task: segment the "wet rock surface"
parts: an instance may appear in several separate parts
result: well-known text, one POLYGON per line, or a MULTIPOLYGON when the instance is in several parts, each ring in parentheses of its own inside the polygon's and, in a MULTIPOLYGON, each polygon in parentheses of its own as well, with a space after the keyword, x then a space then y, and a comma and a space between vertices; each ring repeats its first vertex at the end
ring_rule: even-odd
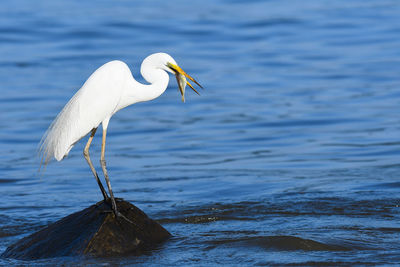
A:
POLYGON ((120 199, 116 199, 119 212, 127 218, 125 219, 121 217, 116 218, 112 212, 109 204, 102 201, 83 210, 69 215, 31 235, 20 240, 9 247, 1 256, 3 257, 21 259, 37 259, 67 256, 88 255, 98 257, 103 257, 127 255, 139 255, 148 250, 154 248, 162 242, 169 238, 172 235, 159 224, 150 218, 142 211, 130 203, 120 199))

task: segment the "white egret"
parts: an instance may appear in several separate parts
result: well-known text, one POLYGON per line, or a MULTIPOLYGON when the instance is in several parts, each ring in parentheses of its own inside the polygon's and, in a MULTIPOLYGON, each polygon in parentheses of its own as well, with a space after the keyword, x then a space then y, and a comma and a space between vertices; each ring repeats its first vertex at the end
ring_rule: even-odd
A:
POLYGON ((53 157, 58 161, 63 159, 77 142, 90 132, 90 136, 83 152, 85 158, 99 186, 105 201, 111 200, 112 208, 116 216, 120 215, 117 208, 106 167, 105 154, 106 135, 110 118, 120 110, 135 103, 152 100, 160 96, 167 88, 169 81, 168 72, 175 74, 183 102, 185 101, 185 87, 187 83, 196 93, 198 93, 186 79, 186 77, 201 87, 199 83, 180 68, 172 57, 165 53, 155 53, 144 59, 140 71, 145 80, 151 84, 146 85, 140 83, 135 80, 128 66, 123 61, 112 61, 105 64, 96 70, 69 101, 55 119, 41 140, 40 151, 42 162, 46 165, 53 157), (110 196, 108 196, 90 159, 89 148, 97 129, 101 123, 103 131, 100 162, 110 196))

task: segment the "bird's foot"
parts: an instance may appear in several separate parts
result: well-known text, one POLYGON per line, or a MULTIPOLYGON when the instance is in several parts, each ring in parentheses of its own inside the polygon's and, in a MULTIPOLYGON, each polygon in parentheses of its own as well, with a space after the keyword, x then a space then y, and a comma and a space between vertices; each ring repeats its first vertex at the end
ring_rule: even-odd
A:
POLYGON ((104 210, 101 212, 106 213, 113 213, 116 219, 122 218, 123 219, 132 224, 134 224, 134 223, 121 213, 118 211, 115 200, 113 202, 113 199, 109 197, 108 198, 104 200, 104 201, 110 205, 112 209, 108 210, 104 210))
POLYGON ((121 218, 132 224, 134 224, 134 223, 121 213, 117 211, 114 211, 114 214, 117 219, 120 218, 121 218))
POLYGON ((117 211, 115 211, 111 209, 109 210, 104 210, 100 212, 103 213, 113 213, 116 219, 121 219, 119 218, 123 219, 132 224, 134 224, 134 223, 121 213, 117 211))

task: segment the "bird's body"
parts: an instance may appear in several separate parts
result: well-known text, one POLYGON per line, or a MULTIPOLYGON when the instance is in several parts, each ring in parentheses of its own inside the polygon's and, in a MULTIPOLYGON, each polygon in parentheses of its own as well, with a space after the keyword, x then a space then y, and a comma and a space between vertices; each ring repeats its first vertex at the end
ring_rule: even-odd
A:
POLYGON ((153 84, 148 85, 144 85, 138 82, 134 79, 128 66, 123 61, 111 61, 98 68, 88 79, 64 107, 50 127, 46 135, 42 145, 45 163, 46 163, 53 157, 59 161, 68 155, 74 144, 89 133, 92 129, 96 128, 102 123, 103 129, 107 129, 110 118, 118 111, 125 107, 138 102, 150 100, 157 97, 163 93, 168 86, 169 77, 164 71, 153 84))
MULTIPOLYGON (((148 101, 158 97, 166 90, 169 80, 169 76, 167 72, 173 73, 179 77, 178 84, 182 94, 182 100, 184 100, 184 88, 179 82, 184 79, 184 75, 196 83, 198 83, 179 68, 172 57, 164 53, 158 53, 148 56, 143 62, 141 68, 141 73, 144 78, 150 84, 141 84, 134 79, 128 66, 122 61, 112 61, 105 64, 96 70, 69 101, 58 115, 51 125, 42 139, 40 148, 43 160, 46 165, 53 157, 59 161, 63 159, 77 142, 92 131, 92 134, 85 149, 84 154, 98 182, 104 197, 108 198, 102 187, 97 174, 91 163, 88 150, 93 137, 99 125, 102 124, 103 130, 102 157, 102 165, 107 184, 109 184, 108 178, 106 173, 104 156, 105 140, 105 136, 110 118, 118 111, 137 102, 148 101)), ((110 194, 113 200, 111 186, 109 186, 110 194)), ((195 89, 188 83, 193 90, 195 89)))

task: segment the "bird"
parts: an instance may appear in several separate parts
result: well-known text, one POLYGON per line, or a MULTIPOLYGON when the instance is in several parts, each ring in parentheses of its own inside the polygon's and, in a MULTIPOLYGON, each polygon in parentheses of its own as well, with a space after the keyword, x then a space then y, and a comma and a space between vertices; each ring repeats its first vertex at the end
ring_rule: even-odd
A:
POLYGON ((82 86, 67 103, 51 124, 43 136, 39 144, 39 154, 41 158, 41 165, 46 166, 54 157, 58 162, 65 158, 76 143, 90 133, 87 143, 83 150, 83 154, 96 180, 104 199, 107 203, 111 202, 112 210, 116 217, 123 216, 118 211, 106 166, 105 153, 107 131, 110 119, 118 111, 133 104, 152 100, 163 94, 169 83, 169 73, 174 74, 176 78, 183 102, 185 102, 185 89, 186 83, 195 93, 200 94, 186 78, 203 88, 198 82, 184 71, 168 53, 155 53, 148 56, 143 60, 140 70, 142 76, 150 84, 143 84, 135 80, 127 64, 119 60, 114 60, 106 63, 93 72, 82 86), (102 139, 100 163, 108 190, 108 195, 90 158, 89 148, 100 124, 102 125, 102 139))

